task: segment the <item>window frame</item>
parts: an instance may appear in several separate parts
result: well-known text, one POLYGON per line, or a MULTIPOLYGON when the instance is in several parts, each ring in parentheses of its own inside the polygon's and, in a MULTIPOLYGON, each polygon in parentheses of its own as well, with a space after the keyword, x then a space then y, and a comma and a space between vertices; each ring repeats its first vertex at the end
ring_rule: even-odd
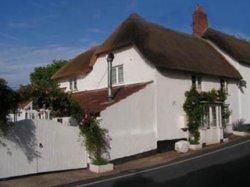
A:
POLYGON ((123 64, 121 64, 119 65, 113 66, 112 69, 112 76, 111 81, 112 79, 112 85, 120 85, 124 83, 124 68, 123 64), (119 76, 123 75, 122 76, 122 77, 119 76), (121 70, 123 71, 120 71, 121 70))
POLYGON ((202 76, 191 75, 193 76, 191 76, 192 86, 196 86, 195 87, 198 92, 202 92, 202 76))
POLYGON ((75 77, 70 79, 69 80, 69 90, 74 91, 78 89, 77 84, 77 78, 75 77))
POLYGON ((220 79, 220 86, 221 88, 220 89, 224 91, 226 92, 224 93, 228 93, 228 84, 229 84, 227 80, 223 79, 220 79))

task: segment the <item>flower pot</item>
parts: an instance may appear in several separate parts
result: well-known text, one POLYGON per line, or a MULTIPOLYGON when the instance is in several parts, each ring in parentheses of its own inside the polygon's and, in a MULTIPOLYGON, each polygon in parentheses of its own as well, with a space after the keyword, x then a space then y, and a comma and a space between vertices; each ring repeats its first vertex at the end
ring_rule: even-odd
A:
POLYGON ((112 171, 114 168, 113 164, 111 163, 104 165, 99 165, 89 164, 89 169, 91 172, 98 173, 102 173, 112 171))
POLYGON ((229 138, 223 138, 223 142, 226 143, 230 142, 229 141, 229 138))
POLYGON ((202 145, 200 144, 190 144, 189 147, 189 149, 194 150, 198 150, 202 149, 202 145))

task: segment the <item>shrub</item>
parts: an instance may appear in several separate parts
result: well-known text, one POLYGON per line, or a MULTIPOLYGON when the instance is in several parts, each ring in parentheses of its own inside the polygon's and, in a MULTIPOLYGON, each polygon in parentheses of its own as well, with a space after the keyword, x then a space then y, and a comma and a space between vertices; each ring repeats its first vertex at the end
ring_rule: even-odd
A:
POLYGON ((84 118, 83 123, 79 126, 81 135, 84 137, 85 144, 87 151, 89 154, 93 164, 99 165, 103 165, 107 163, 107 159, 103 158, 105 154, 108 158, 109 156, 110 142, 111 138, 107 135, 107 129, 101 127, 100 124, 101 120, 96 118, 95 116, 89 116, 84 118))
POLYGON ((232 122, 232 127, 234 131, 240 131, 241 132, 248 131, 248 125, 243 124, 245 123, 245 120, 244 119, 240 119, 238 120, 233 123, 232 122))

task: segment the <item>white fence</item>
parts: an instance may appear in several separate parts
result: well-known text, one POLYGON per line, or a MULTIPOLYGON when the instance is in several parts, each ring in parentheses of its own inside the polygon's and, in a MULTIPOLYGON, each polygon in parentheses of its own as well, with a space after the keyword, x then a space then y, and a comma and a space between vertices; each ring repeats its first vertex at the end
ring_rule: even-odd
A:
POLYGON ((30 174, 71 169, 86 168, 87 166, 87 155, 83 143, 83 139, 79 135, 79 127, 65 126, 57 122, 50 120, 24 120, 18 122, 12 126, 7 137, 0 137, 0 178, 5 178, 30 174))

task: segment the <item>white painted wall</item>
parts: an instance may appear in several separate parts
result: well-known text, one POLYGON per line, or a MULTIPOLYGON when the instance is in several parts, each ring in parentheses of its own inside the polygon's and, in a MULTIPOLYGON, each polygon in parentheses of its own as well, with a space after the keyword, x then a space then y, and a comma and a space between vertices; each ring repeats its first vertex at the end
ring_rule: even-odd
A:
MULTIPOLYGON (((140 53, 136 47, 127 47, 127 48, 114 52, 113 66, 123 65, 124 73, 124 84, 130 84, 149 81, 153 79, 154 75, 154 71, 151 70, 156 68, 154 66, 150 65, 140 53)), ((85 76, 78 76, 77 81, 78 91, 91 90, 107 87, 107 64, 106 55, 100 55, 97 59, 92 71, 85 76)), ((62 88, 66 88, 66 91, 69 91, 69 80, 64 80, 59 82, 59 86, 62 88)))
POLYGON ((23 175, 45 172, 63 170, 82 168, 87 167, 86 154, 82 139, 79 135, 79 127, 63 126, 60 124, 51 120, 24 120, 18 122, 13 126, 11 128, 8 138, 0 137, 0 178, 4 178, 23 175), (44 147, 38 147, 40 143, 44 147))
POLYGON ((191 76, 183 74, 178 74, 170 72, 161 73, 161 72, 156 71, 157 95, 157 140, 169 140, 174 139, 187 138, 187 134, 180 129, 182 124, 178 124, 180 120, 185 114, 185 113, 182 107, 185 101, 185 92, 191 88, 191 76))
MULTIPOLYGON (((185 94, 186 91, 190 90, 191 86, 192 86, 191 75, 171 72, 156 72, 157 94, 157 140, 167 140, 184 138, 188 137, 187 133, 180 129, 183 127, 182 120, 185 113, 183 109, 183 105, 186 99, 185 94)), ((202 76, 202 91, 210 91, 215 88, 216 90, 220 89, 220 78, 214 78, 207 76, 202 76)), ((216 134, 214 140, 210 138, 207 142, 211 142, 216 141, 220 138, 216 134)), ((229 91, 232 95, 231 90, 236 91, 232 87, 237 85, 231 83, 229 87, 229 91)), ((234 101, 233 106, 237 103, 232 99, 230 100, 234 101)), ((217 133, 217 131, 210 131, 217 133)))
POLYGON ((244 122, 249 123, 250 123, 250 66, 244 65, 240 63, 229 55, 224 51, 217 46, 217 45, 210 41, 207 42, 218 51, 225 59, 239 71, 243 78, 247 83, 247 87, 242 89, 244 90, 242 91, 235 85, 235 81, 230 87, 231 94, 232 93, 236 94, 239 96, 237 98, 233 96, 230 97, 230 102, 234 108, 235 111, 232 116, 232 122, 237 120, 240 119, 245 119, 246 121, 244 122))
POLYGON ((157 145, 156 133, 154 128, 155 124, 155 119, 154 110, 155 106, 154 99, 154 83, 151 83, 141 90, 135 93, 123 100, 109 107, 105 110, 101 112, 102 124, 105 128, 109 130, 109 134, 112 139, 111 144, 111 148, 110 155, 112 160, 115 159, 133 155, 156 149, 157 145))

